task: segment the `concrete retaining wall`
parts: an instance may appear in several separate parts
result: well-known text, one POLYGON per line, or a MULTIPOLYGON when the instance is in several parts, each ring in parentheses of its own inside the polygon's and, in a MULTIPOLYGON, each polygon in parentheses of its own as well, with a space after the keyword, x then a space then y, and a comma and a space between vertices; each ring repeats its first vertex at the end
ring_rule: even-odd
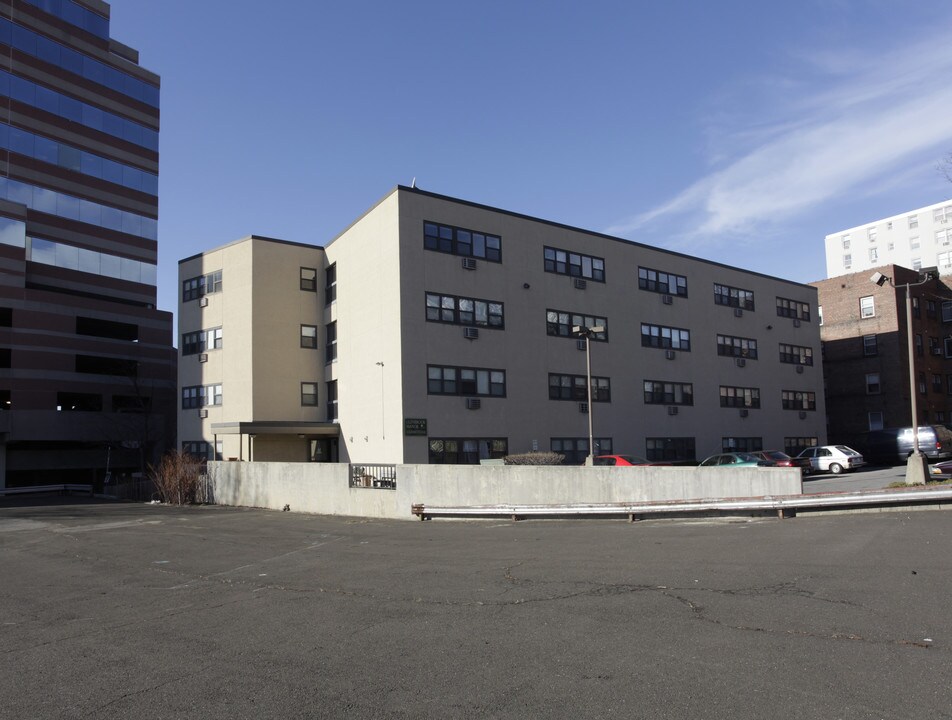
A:
POLYGON ((513 504, 556 504, 641 502, 694 499, 756 497, 801 494, 800 470, 789 468, 747 468, 645 467, 623 468, 599 467, 468 466, 398 465, 396 489, 350 488, 348 464, 294 463, 213 462, 209 464, 209 484, 215 504, 280 509, 288 504, 292 511, 319 514, 401 519, 412 519, 411 505, 458 506, 513 504))

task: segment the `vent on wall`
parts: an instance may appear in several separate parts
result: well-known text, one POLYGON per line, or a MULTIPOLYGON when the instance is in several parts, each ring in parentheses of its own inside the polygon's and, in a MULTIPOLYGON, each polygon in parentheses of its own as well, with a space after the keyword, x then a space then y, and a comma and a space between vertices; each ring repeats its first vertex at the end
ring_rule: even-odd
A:
POLYGON ((577 346, 578 350, 583 351, 587 350, 586 349, 586 340, 584 339, 578 339, 577 342, 577 346))
POLYGON ((466 398, 466 408, 470 410, 475 410, 480 409, 481 405, 481 400, 478 398, 466 398))
POLYGON ((668 414, 673 416, 678 414, 679 410, 680 409, 676 406, 669 406, 668 409, 668 414))
POLYGON ((574 287, 577 289, 586 289, 587 285, 587 281, 585 279, 577 278, 574 281, 574 287))
POLYGON ((673 298, 671 295, 667 294, 662 294, 662 296, 661 296, 663 304, 669 305, 673 304, 673 298))
POLYGON ((806 419, 807 415, 807 412, 802 410, 799 412, 799 416, 801 420, 806 419))
POLYGON ((207 307, 209 302, 207 297, 206 296, 202 296, 199 301, 199 306, 202 307, 207 307))
POLYGON ((675 359, 676 355, 675 351, 671 349, 666 349, 665 354, 666 359, 671 360, 675 359))
POLYGON ((464 338, 471 340, 478 339, 479 335, 479 330, 474 327, 463 327, 463 334, 464 338))
POLYGON ((796 368, 796 372, 800 374, 804 373, 804 369, 802 365, 797 365, 796 368))
POLYGON ((477 270, 477 260, 473 258, 467 258, 462 258, 461 264, 463 269, 468 270, 477 270))
POLYGON ((801 326, 801 322, 799 318, 794 318, 793 321, 793 326, 798 328, 801 326))
POLYGON ((734 311, 734 316, 737 317, 742 317, 743 315, 743 309, 741 308, 735 308, 734 311))
POLYGON ((588 403, 582 402, 583 403, 579 403, 579 412, 582 413, 587 414, 589 410, 588 403))
POLYGON ((740 417, 744 418, 748 417, 749 413, 749 411, 747 408, 743 408, 739 410, 740 417))
POLYGON ((207 418, 208 416, 208 410, 203 408, 204 409, 200 409, 198 414, 200 418, 207 418))
POLYGON ((739 367, 745 367, 746 365, 746 359, 744 358, 736 358, 735 360, 735 364, 739 367))
POLYGON ((206 353, 200 353, 198 356, 198 362, 201 363, 206 363, 208 360, 208 354, 206 353))

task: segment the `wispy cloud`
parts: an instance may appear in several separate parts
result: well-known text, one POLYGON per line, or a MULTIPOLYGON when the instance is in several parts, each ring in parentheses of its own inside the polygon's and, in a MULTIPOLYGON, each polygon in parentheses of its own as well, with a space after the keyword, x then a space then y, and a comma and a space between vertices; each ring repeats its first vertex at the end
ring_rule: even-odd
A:
POLYGON ((663 220, 672 239, 671 229, 683 221, 695 244, 700 236, 713 243, 729 235, 734 239, 768 230, 771 225, 845 193, 862 192, 866 184, 886 183, 891 173, 904 173, 910 164, 921 165, 923 153, 932 151, 937 159, 952 146, 952 85, 945 80, 952 75, 952 44, 936 38, 875 59, 848 54, 811 55, 809 73, 820 81, 807 83, 780 78, 768 79, 771 87, 783 85, 788 97, 780 106, 773 104, 759 115, 746 116, 744 125, 733 125, 729 133, 713 128, 716 161, 710 172, 663 204, 620 222, 606 231, 620 236, 649 228, 663 220))

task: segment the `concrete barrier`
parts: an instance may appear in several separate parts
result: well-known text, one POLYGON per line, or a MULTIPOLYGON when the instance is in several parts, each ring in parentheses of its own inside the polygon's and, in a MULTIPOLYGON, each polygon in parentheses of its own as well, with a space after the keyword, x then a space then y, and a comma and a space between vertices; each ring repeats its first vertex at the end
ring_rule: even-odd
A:
POLYGON ((318 514, 413 520, 413 504, 465 506, 508 504, 526 505, 639 502, 798 495, 802 492, 799 468, 589 467, 398 465, 396 488, 350 488, 348 464, 296 463, 212 462, 208 463, 208 482, 211 500, 217 504, 282 510, 287 505, 292 511, 318 514))

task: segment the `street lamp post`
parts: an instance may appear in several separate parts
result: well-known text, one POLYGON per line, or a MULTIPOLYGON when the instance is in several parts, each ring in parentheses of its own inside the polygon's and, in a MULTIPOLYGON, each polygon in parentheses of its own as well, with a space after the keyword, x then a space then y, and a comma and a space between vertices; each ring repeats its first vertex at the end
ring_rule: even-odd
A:
POLYGON ((917 485, 924 484, 929 475, 927 457, 921 453, 919 443, 918 423, 917 388, 915 368, 915 360, 914 337, 912 319, 911 287, 923 285, 933 279, 932 275, 927 273, 922 281, 914 283, 896 284, 893 279, 876 271, 869 279, 880 287, 888 283, 893 289, 905 288, 905 311, 906 316, 911 414, 911 420, 913 435, 913 451, 907 459, 906 480, 906 485, 917 485))
POLYGON ((587 399, 588 413, 588 428, 589 452, 586 461, 586 465, 592 465, 594 456, 593 427, 593 414, 591 372, 590 343, 591 338, 595 335, 604 332, 605 328, 601 325, 589 327, 581 325, 577 325, 572 328, 572 333, 585 340, 586 362, 587 399))

